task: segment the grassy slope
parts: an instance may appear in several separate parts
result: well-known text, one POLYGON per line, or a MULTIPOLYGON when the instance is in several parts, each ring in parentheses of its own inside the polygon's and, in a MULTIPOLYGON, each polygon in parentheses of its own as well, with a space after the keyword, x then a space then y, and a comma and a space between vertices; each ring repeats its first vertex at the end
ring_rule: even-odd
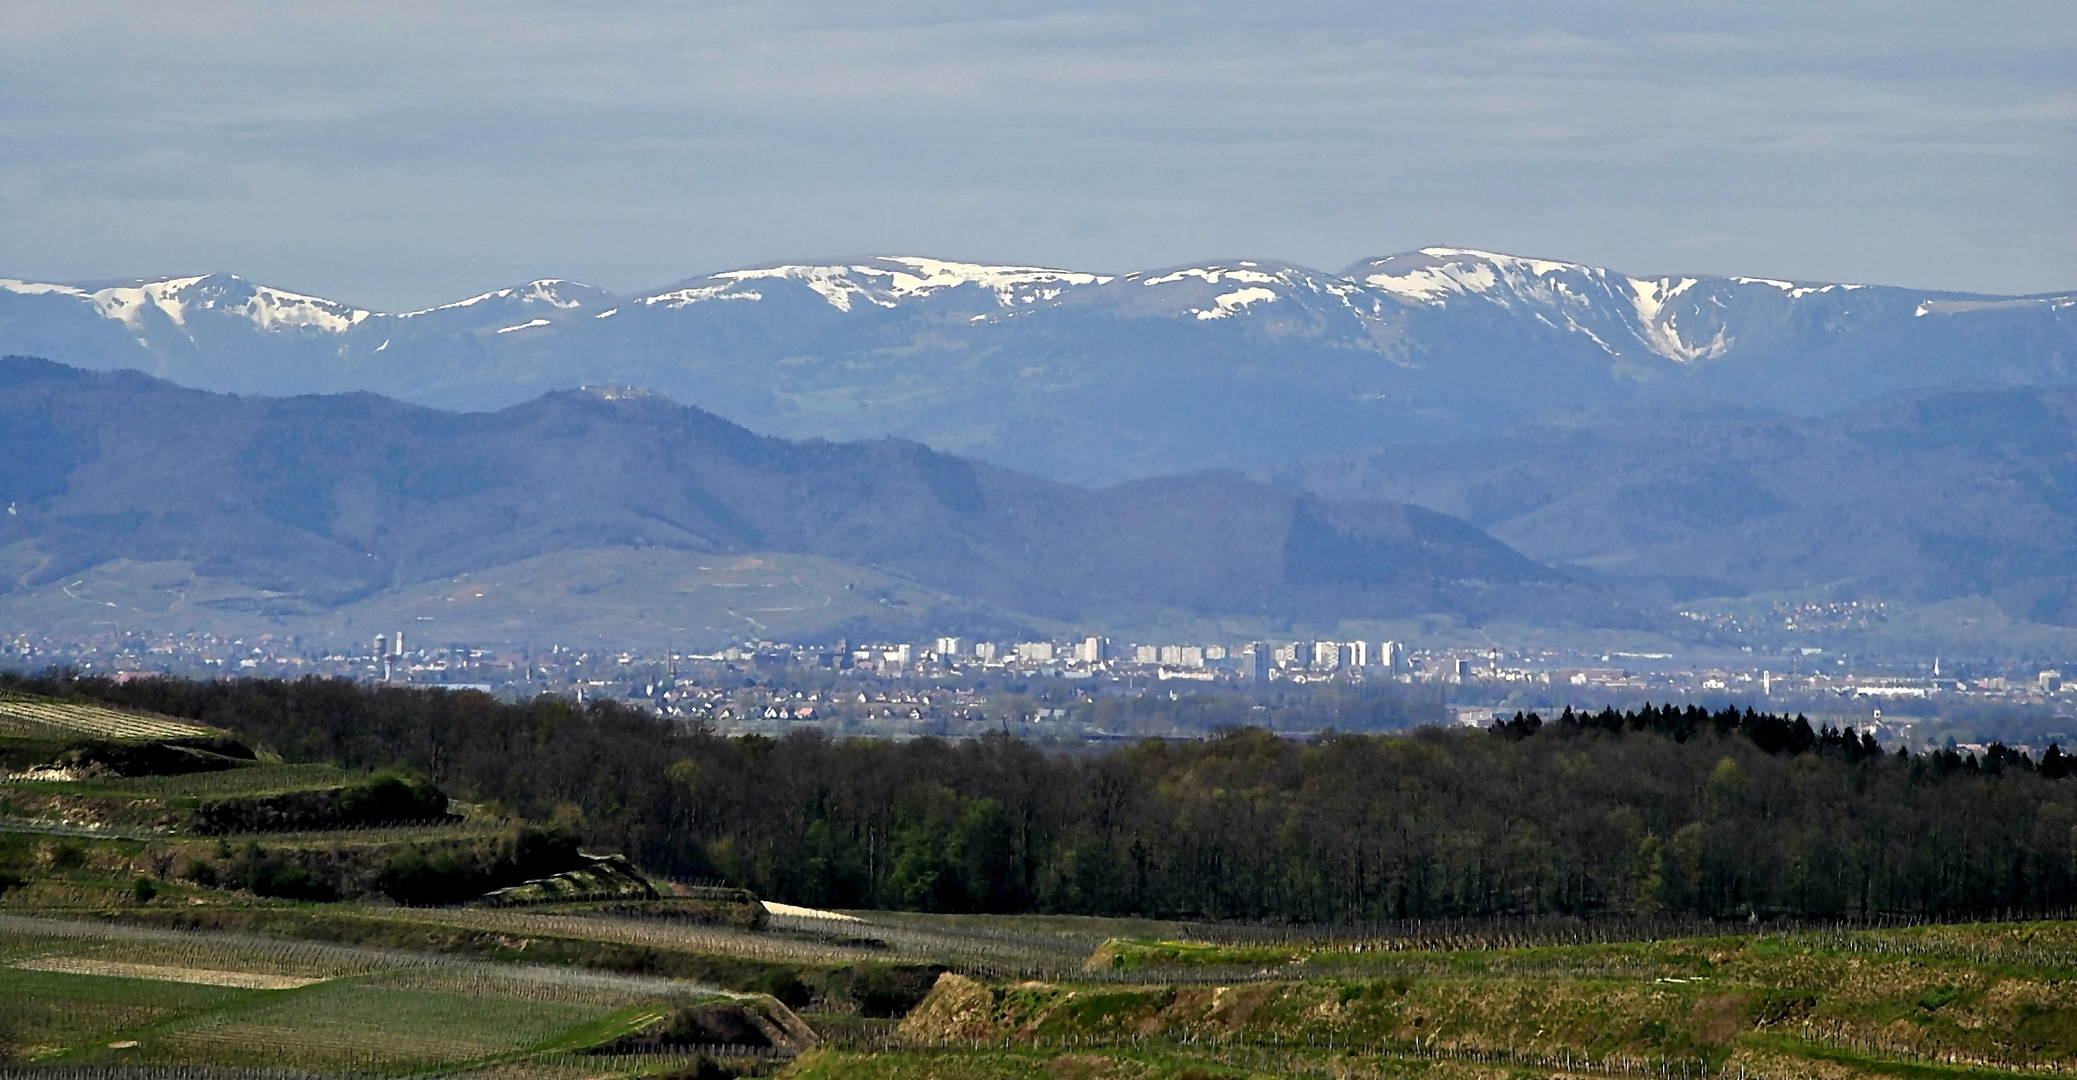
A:
POLYGON ((1691 1062, 1763 1075, 1941 1072, 1957 1065, 1998 1071, 2077 1064, 2077 924, 2040 923, 1877 932, 1734 936, 1637 944, 1447 952, 1389 952, 1115 941, 1104 952, 1145 984, 995 984, 948 977, 902 1029, 913 1040, 1078 1046, 1135 1046, 1148 1039, 1174 1054, 1195 1046, 1304 1046, 1315 1055, 1355 1046, 1365 1055, 1403 1056, 1436 1047, 1453 1054, 1691 1062), (1299 964, 1271 968, 1280 978, 1222 985, 1193 981, 1210 965, 1277 962, 1295 956, 1299 964))

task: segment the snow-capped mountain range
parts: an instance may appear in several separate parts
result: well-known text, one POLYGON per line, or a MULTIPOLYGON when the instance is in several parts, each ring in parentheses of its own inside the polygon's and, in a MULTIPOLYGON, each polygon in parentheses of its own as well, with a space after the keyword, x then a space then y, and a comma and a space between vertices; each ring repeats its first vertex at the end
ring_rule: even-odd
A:
POLYGON ((1275 261, 1238 260, 1115 275, 892 255, 732 270, 628 296, 565 280, 540 280, 419 311, 386 314, 220 274, 115 283, 51 284, 0 278, 0 350, 95 368, 135 368, 207 390, 276 394, 368 390, 447 408, 499 408, 556 388, 598 383, 643 385, 775 435, 845 438, 895 434, 1059 478, 1092 483, 1204 467, 1247 467, 1330 450, 1497 432, 1534 415, 1672 396, 1710 398, 1808 415, 1914 387, 1962 383, 2031 384, 2077 381, 2077 295, 2010 297, 1742 277, 1631 277, 1601 267, 1434 246, 1327 272, 1275 261))

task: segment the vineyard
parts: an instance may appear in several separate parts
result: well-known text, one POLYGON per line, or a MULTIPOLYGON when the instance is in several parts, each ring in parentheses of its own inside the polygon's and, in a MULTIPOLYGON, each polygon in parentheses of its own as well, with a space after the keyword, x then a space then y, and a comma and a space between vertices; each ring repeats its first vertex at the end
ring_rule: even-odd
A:
POLYGON ((1493 1074, 1718 1077, 1901 1075, 2060 1075, 2077 1071, 2077 924, 2035 922, 1866 929, 1840 927, 1572 945, 1477 948, 1461 927, 1451 950, 1375 949, 1329 934, 1330 951, 1185 940, 1112 941, 1092 957, 1092 971, 1056 983, 947 976, 896 1033, 839 1042, 800 1075, 958 1076, 985 1060, 998 1076, 1026 1075, 1045 1054, 1085 1054, 1101 1069, 1231 1069, 1280 1075, 1391 1076, 1418 1063, 1424 1075, 1493 1074))
POLYGON ((2057 1076, 2077 1071, 2077 921, 1946 924, 1900 917, 1864 924, 1629 916, 1419 920, 1321 925, 1040 914, 831 911, 762 902, 743 888, 675 885, 616 855, 580 851, 580 833, 517 819, 489 800, 464 807, 422 774, 285 762, 225 731, 68 702, 0 696, 0 742, 12 777, 0 785, 0 1080, 308 1080, 342 1076, 565 1080, 725 1076, 1201 1080, 1217 1077, 1638 1077, 1753 1080, 2057 1076), (616 891, 579 887, 611 877, 616 891))
POLYGON ((1335 928, 1267 934, 1236 926, 1159 924, 1160 938, 1098 938, 1134 924, 1111 920, 1000 916, 951 918, 857 911, 840 920, 792 910, 753 930, 566 907, 550 910, 338 907, 333 922, 294 924, 322 907, 247 905, 265 933, 202 932, 141 924, 151 906, 83 922, 0 916, 0 1006, 27 1058, 70 1069, 211 1067, 330 1075, 629 1076, 696 1063, 693 1048, 626 1044, 686 1001, 741 1000, 718 983, 600 969, 600 957, 708 956, 795 970, 929 961, 949 973, 897 1024, 818 991, 802 1013, 824 1044, 796 1058, 792 1049, 725 1047, 735 1070, 795 1077, 1060 1077, 1061 1059, 1088 1077, 1324 1076, 1745 1078, 2062 1075, 2077 1070, 2077 923, 1727 928, 1617 940, 1605 928, 1526 925, 1335 928), (375 948, 280 936, 335 933, 351 917, 526 945, 497 962, 438 950, 375 948), (170 971, 245 973, 245 987, 154 975, 170 971), (639 950, 557 960, 555 942, 639 950))
POLYGON ((165 718, 121 711, 99 706, 34 698, 0 692, 0 735, 39 737, 78 735, 120 740, 158 740, 207 738, 223 734, 217 730, 165 718))

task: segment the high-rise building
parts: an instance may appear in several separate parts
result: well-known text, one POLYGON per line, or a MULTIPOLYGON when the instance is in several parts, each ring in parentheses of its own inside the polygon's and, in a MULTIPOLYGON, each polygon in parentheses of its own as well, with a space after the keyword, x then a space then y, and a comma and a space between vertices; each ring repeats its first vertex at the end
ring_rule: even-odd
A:
POLYGON ((939 657, 948 659, 960 656, 965 652, 965 639, 958 637, 940 637, 936 639, 934 651, 939 657))
POLYGON ((1076 662, 1093 665, 1101 663, 1108 658, 1108 639, 1091 636, 1076 645, 1074 658, 1076 662))
POLYGON ((1149 645, 1135 645, 1133 653, 1134 663, 1145 665, 1160 663, 1160 651, 1157 646, 1149 645))
POLYGON ((1384 641, 1380 647, 1378 661, 1379 665, 1389 671, 1396 673, 1405 666, 1404 646, 1400 643, 1395 641, 1384 641))
POLYGON ((1249 649, 1250 669, 1253 681, 1258 684, 1266 684, 1269 680, 1270 671, 1272 664, 1272 649, 1267 643, 1255 642, 1249 649))
POLYGON ((974 646, 974 656, 983 661, 994 661, 998 655, 998 646, 992 642, 977 642, 974 646))
POLYGON ((1341 646, 1337 641, 1315 641, 1312 645, 1311 665, 1315 670, 1328 671, 1338 670, 1341 665, 1341 646))

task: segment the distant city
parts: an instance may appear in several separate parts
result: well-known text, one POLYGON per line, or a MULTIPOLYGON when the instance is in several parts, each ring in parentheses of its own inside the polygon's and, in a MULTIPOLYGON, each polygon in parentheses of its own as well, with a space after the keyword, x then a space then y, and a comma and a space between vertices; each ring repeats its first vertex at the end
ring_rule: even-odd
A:
POLYGON ((836 735, 968 737, 1000 730, 1070 739, 1203 733, 1165 730, 1104 731, 1084 704, 1108 698, 1234 694, 1271 698, 1334 692, 1401 699, 1405 720, 1485 726, 1520 710, 1594 709, 1662 701, 1760 706, 1871 732, 1887 745, 1928 745, 1946 726, 1925 723, 1936 716, 2016 710, 2035 719, 2044 746, 2064 716, 2077 731, 2077 701, 2058 669, 1990 670, 1938 660, 1881 664, 1803 646, 1741 665, 1684 663, 1672 653, 1428 647, 1405 642, 1312 640, 1235 643, 1137 643, 1092 636, 1070 641, 985 641, 943 636, 926 642, 742 643, 712 652, 649 652, 563 646, 486 648, 418 641, 398 630, 348 650, 322 650, 295 638, 105 634, 88 640, 20 634, 0 639, 0 668, 32 671, 58 666, 124 680, 158 674, 286 678, 321 676, 486 692, 509 700, 551 693, 579 700, 613 699, 734 734, 780 734, 808 725, 836 735))

